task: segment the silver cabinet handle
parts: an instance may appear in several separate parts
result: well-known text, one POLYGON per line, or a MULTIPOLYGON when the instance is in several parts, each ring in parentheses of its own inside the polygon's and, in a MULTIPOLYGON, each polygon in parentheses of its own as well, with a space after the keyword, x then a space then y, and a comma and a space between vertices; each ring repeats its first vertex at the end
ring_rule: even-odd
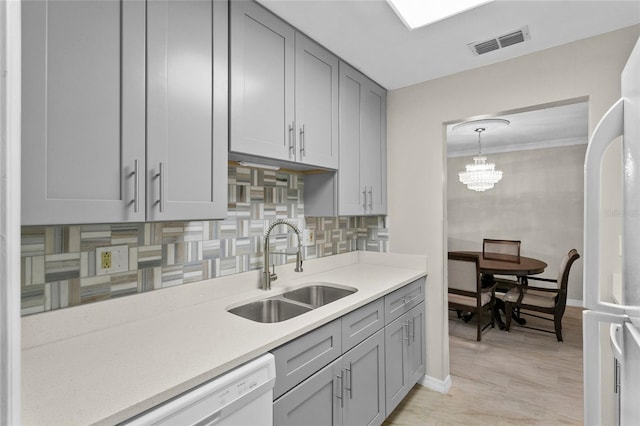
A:
POLYGON ((363 191, 362 191, 364 199, 363 206, 363 207, 366 213, 367 199, 367 190, 366 186, 365 186, 363 191))
POLYGON ((305 125, 303 124, 299 131, 300 137, 300 149, 301 159, 305 154, 305 125))
POLYGON ((135 160, 134 165, 134 171, 135 175, 134 184, 134 212, 139 212, 139 164, 138 160, 135 160))
POLYGON ((410 338, 412 342, 415 342, 415 318, 412 318, 411 321, 411 329, 410 338))
POLYGON ((295 125, 293 121, 289 126, 289 158, 294 158, 295 160, 295 142, 294 137, 295 139, 295 133, 294 131, 295 125))
POLYGON ((345 368, 345 369, 348 374, 349 381, 348 382, 349 384, 347 388, 345 385, 345 388, 348 392, 349 390, 349 399, 352 399, 352 387, 353 389, 352 380, 352 374, 351 370, 352 364, 350 361, 349 366, 349 368, 345 368))
POLYGON ((403 324, 403 340, 406 340, 408 343, 409 341, 409 330, 408 321, 404 323, 403 324), (406 338, 405 335, 405 327, 406 329, 406 338))
POLYGON ((369 208, 371 212, 372 210, 372 204, 373 200, 372 193, 373 187, 371 187, 368 192, 369 192, 369 208))
POLYGON ((340 382, 339 386, 338 386, 340 390, 340 395, 336 394, 336 397, 341 400, 341 406, 343 409, 344 405, 344 400, 343 396, 344 396, 343 382, 342 373, 339 375, 337 375, 337 378, 340 382))
POLYGON ((133 171, 128 176, 133 176, 134 180, 134 191, 133 200, 131 200, 129 204, 133 204, 135 213, 139 212, 139 165, 138 160, 134 160, 134 167, 133 171))
POLYGON ((164 184, 163 183, 163 164, 161 161, 159 164, 159 170, 157 174, 155 176, 159 181, 159 195, 158 200, 154 203, 159 205, 159 212, 163 212, 164 208, 163 203, 164 184))

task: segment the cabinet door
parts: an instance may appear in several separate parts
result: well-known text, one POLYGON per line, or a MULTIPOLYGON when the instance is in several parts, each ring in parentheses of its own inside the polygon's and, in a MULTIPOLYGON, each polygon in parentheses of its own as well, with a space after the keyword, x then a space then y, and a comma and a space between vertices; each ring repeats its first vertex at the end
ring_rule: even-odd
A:
POLYGON ((365 185, 367 214, 386 214, 387 209, 386 190, 386 91, 369 80, 364 85, 363 100, 362 131, 360 147, 360 180, 365 185))
POLYGON ((22 2, 22 225, 130 221, 144 221, 143 171, 145 167, 145 32, 145 2, 37 0, 22 2), (136 191, 136 182, 140 183, 140 191, 136 191), (141 175, 135 176, 136 165, 141 175), (133 202, 137 193, 139 202, 133 202))
POLYGON ((295 29, 253 1, 232 1, 231 6, 231 110, 230 151, 277 159, 295 161, 294 90, 294 57, 295 29))
POLYGON ((385 376, 384 353, 384 330, 379 331, 352 349, 343 356, 344 386, 345 391, 344 396, 343 424, 356 426, 381 424, 385 418, 385 376))
POLYGON ((330 52, 300 33, 296 33, 295 40, 296 51, 295 62, 295 118, 298 131, 296 157, 298 162, 316 166, 338 169, 338 58, 330 52))
POLYGON ((283 426, 289 425, 294 426, 311 426, 315 425, 319 426, 338 425, 342 423, 343 380, 341 368, 341 359, 337 359, 294 388, 283 396, 275 401, 273 407, 274 425, 283 426))
POLYGON ((421 379, 425 372, 425 349, 424 338, 424 303, 422 303, 412 309, 408 314, 408 326, 409 330, 407 344, 408 348, 407 352, 408 360, 407 365, 408 383, 409 389, 421 379))
POLYGON ((407 363, 407 352, 408 326, 406 313, 385 327, 385 340, 386 394, 386 416, 388 417, 394 409, 404 397, 407 393, 409 389, 407 373, 408 368, 407 363))
POLYGON ((225 217, 227 201, 227 70, 227 3, 218 1, 186 0, 154 0, 147 3, 148 20, 147 63, 147 220, 209 219, 225 217))
POLYGON ((339 151, 340 155, 338 177, 338 207, 340 215, 361 215, 366 213, 365 194, 365 184, 360 182, 360 150, 362 106, 363 82, 366 77, 345 63, 340 62, 340 72, 339 115, 340 120, 339 131, 339 151))

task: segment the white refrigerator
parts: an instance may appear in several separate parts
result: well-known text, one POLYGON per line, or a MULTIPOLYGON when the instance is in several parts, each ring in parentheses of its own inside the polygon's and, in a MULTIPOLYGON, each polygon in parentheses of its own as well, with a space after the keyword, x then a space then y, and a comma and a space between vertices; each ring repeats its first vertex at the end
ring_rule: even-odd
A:
POLYGON ((610 109, 597 126, 589 143, 585 160, 584 305, 586 309, 583 315, 584 371, 584 419, 586 425, 618 424, 640 426, 640 41, 638 41, 630 56, 621 76, 621 97, 610 109), (607 209, 607 191, 602 189, 603 161, 612 142, 620 144, 620 136, 622 140, 620 158, 621 207, 607 209), (620 256, 619 273, 610 273, 603 264, 613 255, 620 256), (614 237, 617 244, 611 245, 611 229, 604 223, 612 219, 620 221, 620 229, 614 237))

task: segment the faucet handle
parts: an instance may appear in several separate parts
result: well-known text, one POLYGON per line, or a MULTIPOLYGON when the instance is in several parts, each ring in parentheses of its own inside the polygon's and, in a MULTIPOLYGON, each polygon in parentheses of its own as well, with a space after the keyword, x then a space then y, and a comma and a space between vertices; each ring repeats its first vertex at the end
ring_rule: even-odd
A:
POLYGON ((275 264, 272 264, 272 273, 270 275, 270 280, 273 281, 277 280, 278 276, 277 275, 275 272, 275 264))

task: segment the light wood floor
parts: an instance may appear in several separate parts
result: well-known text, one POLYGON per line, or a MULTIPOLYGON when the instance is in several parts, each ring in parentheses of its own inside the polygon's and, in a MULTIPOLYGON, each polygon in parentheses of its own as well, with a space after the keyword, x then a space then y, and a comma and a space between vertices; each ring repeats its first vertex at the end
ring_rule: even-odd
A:
MULTIPOLYGON (((486 329, 480 342, 476 342, 475 317, 468 325, 458 319, 453 311, 449 316, 450 342, 450 365, 452 386, 448 394, 444 395, 417 385, 386 421, 385 425, 577 425, 583 424, 582 329, 582 308, 568 307, 563 320, 563 343, 557 342, 555 335, 524 328, 512 323, 510 333, 496 329, 486 329)), ((551 323, 526 316, 527 321, 532 324, 553 325, 551 323)))

